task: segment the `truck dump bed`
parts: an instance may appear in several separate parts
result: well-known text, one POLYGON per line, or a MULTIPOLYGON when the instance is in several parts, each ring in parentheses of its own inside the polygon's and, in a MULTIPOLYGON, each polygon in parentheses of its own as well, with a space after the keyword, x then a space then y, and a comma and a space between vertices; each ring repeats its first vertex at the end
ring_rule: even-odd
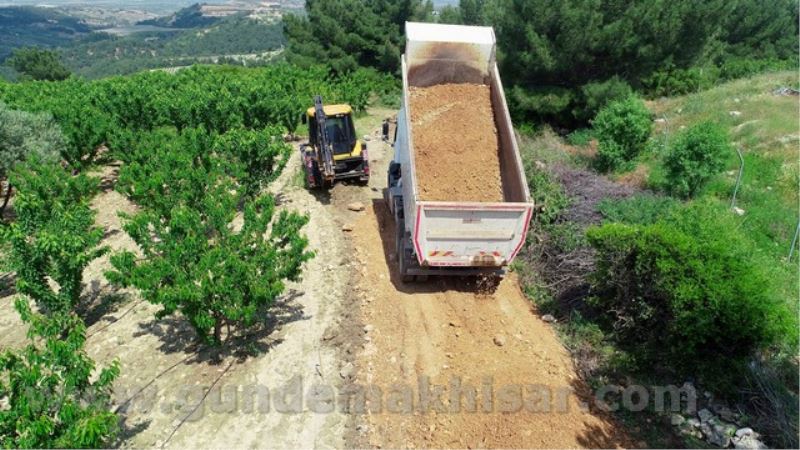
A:
MULTIPOLYGON (((495 38, 492 28, 431 24, 406 23, 406 52, 402 60, 403 90, 403 105, 398 115, 398 125, 395 146, 395 162, 399 163, 402 181, 398 186, 401 190, 405 228, 418 264, 423 269, 427 267, 465 267, 498 268, 510 263, 524 243, 533 207, 524 174, 495 59, 495 38), (414 125, 411 121, 409 94, 412 88, 423 88, 437 85, 466 83, 489 86, 492 107, 492 113, 496 132, 502 201, 494 202, 445 200, 429 201, 420 193, 416 158, 426 156, 414 151, 414 125)), ((486 152, 487 148, 464 148, 463 152, 486 152)), ((454 167, 460 163, 457 156, 450 163, 454 167)), ((461 180, 467 184, 476 180, 461 180)))

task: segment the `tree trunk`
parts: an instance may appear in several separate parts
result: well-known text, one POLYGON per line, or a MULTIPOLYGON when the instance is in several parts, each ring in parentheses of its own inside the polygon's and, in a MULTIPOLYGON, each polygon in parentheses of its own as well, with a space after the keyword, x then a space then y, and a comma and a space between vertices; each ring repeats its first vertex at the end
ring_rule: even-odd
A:
POLYGON ((222 319, 218 317, 215 321, 214 330, 214 338, 215 344, 220 344, 221 342, 221 337, 222 319))
POLYGON ((0 206, 0 218, 1 220, 3 216, 6 208, 9 202, 13 188, 11 184, 7 183, 8 185, 5 197, 3 203, 1 208, 0 206))

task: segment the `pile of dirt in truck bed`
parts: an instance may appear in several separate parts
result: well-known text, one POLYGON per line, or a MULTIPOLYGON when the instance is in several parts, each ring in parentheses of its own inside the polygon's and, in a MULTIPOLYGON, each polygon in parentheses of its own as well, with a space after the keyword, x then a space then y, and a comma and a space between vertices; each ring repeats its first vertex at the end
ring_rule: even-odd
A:
POLYGON ((421 200, 434 201, 456 201, 501 202, 503 198, 500 169, 498 132, 494 119, 489 86, 473 84, 443 84, 423 88, 411 87, 409 94, 409 111, 412 124, 418 187, 421 200))

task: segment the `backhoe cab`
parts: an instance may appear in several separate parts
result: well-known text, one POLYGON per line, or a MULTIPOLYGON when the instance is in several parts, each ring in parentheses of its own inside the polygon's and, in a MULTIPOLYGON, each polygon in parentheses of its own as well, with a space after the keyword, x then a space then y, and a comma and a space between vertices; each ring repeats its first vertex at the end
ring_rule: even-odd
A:
POLYGON ((303 123, 307 123, 309 128, 309 143, 300 148, 309 187, 330 188, 336 180, 359 178, 362 183, 369 180, 369 169, 367 149, 366 144, 357 139, 352 116, 352 108, 347 104, 335 105, 323 105, 321 96, 316 96, 314 100, 314 106, 309 108, 303 116, 303 123))

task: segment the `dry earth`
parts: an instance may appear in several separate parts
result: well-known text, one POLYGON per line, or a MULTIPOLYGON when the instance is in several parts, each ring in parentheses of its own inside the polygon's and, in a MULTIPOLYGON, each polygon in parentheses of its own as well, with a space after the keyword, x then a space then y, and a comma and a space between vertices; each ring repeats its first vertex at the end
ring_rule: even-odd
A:
POLYGON ((494 119, 489 86, 474 84, 444 84, 421 88, 411 88, 409 95, 409 107, 410 119, 413 125, 413 138, 420 197, 424 200, 435 201, 462 201, 499 202, 503 200, 500 167, 498 133, 494 119))
MULTIPOLYGON (((625 445, 628 440, 612 421, 581 408, 580 394, 585 390, 552 328, 537 317, 510 274, 492 295, 478 294, 471 280, 454 279, 407 285, 398 280, 392 254, 394 225, 388 217, 381 199, 392 148, 379 142, 377 129, 369 138, 373 176, 369 186, 339 184, 328 193, 311 193, 295 182, 299 159, 295 153, 283 175, 271 187, 283 206, 308 213, 311 221, 305 229, 316 257, 305 266, 303 281, 291 284, 264 328, 242 352, 216 351, 196 346, 193 333, 180 316, 157 320, 153 317, 158 308, 142 300, 135 292, 118 291, 109 286, 102 273, 110 268, 107 257, 94 262, 86 271, 86 304, 81 311, 89 324, 87 349, 101 366, 118 357, 122 373, 116 385, 115 406, 125 415, 122 447, 221 448, 262 447, 310 448, 375 447, 610 447, 625 445), (413 405, 417 408, 420 376, 439 386, 458 377, 464 385, 475 385, 479 412, 467 412, 465 401, 462 412, 397 413, 404 403, 394 394, 411 392, 413 405), (361 411, 342 394, 367 385, 380 388, 383 411, 361 411), (494 396, 486 396, 482 390, 485 377, 491 377, 494 396), (346 207, 354 202, 363 202, 366 211, 354 212, 346 207), (515 403, 514 386, 519 384, 522 404, 515 403), (490 412, 482 412, 487 398, 492 398, 490 412), (527 385, 535 385, 533 398, 527 385)), ((104 192, 94 200, 99 223, 106 231, 106 244, 116 250, 136 248, 122 229, 117 211, 132 212, 137 208, 112 190, 117 168, 104 169, 104 192)), ((11 307, 11 292, 6 288, 0 301, 0 347, 23 346, 25 330, 11 307)), ((375 409, 374 396, 364 406, 375 409)), ((389 110, 372 112, 386 117, 389 110)))
MULTIPOLYGON (((394 249, 394 225, 381 199, 374 195, 369 209, 357 222, 353 232, 356 255, 361 264, 362 313, 367 343, 359 359, 359 382, 366 387, 377 387, 382 395, 368 395, 367 414, 361 418, 357 445, 382 448, 414 447, 437 448, 536 448, 617 447, 630 445, 627 436, 610 419, 582 407, 587 388, 577 377, 569 355, 557 338, 553 329, 535 314, 530 303, 520 291, 515 275, 509 274, 492 294, 482 294, 471 279, 443 279, 405 284, 397 276, 394 249), (467 385, 475 388, 475 409, 471 411, 467 391, 467 385), (450 397, 456 390, 451 383, 461 383, 460 396, 450 397), (436 404, 436 385, 441 388, 441 404, 436 404)), ((382 179, 374 178, 376 184, 384 183, 382 179)))

